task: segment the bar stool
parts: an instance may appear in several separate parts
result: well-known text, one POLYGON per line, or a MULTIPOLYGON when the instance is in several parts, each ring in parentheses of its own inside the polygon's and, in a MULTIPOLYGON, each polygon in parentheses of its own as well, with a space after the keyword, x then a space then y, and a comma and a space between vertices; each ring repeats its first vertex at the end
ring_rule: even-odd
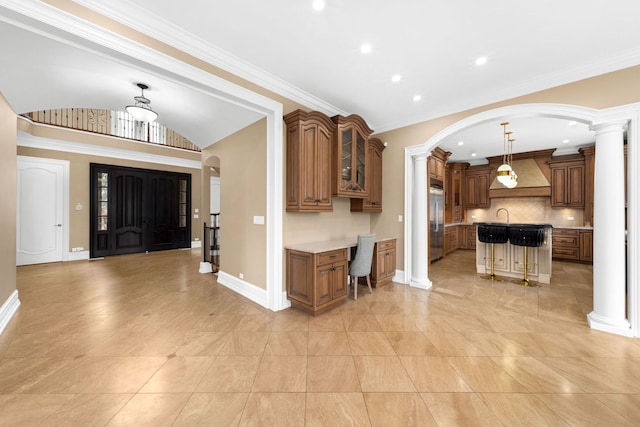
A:
POLYGON ((532 287, 539 286, 536 282, 528 281, 528 247, 539 247, 544 244, 545 232, 543 225, 535 225, 523 224, 521 225, 511 225, 508 230, 509 240, 512 245, 520 246, 523 247, 523 265, 524 269, 523 278, 520 280, 514 280, 513 283, 532 287))
MULTIPOLYGON (((505 244, 508 240, 508 226, 492 224, 479 224, 477 229, 479 242, 490 244, 491 255, 490 257, 491 271, 490 275, 481 276, 480 278, 497 281, 501 281, 502 279, 495 275, 494 271, 495 263, 495 244, 505 244)), ((485 256, 484 260, 488 259, 485 256)))

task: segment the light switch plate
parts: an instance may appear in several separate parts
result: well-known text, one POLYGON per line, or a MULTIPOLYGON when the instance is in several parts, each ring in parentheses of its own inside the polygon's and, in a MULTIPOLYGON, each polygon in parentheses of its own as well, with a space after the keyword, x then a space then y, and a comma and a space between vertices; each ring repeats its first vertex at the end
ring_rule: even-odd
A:
POLYGON ((254 224, 263 225, 264 223, 264 216, 254 216, 253 218, 253 222, 254 224))

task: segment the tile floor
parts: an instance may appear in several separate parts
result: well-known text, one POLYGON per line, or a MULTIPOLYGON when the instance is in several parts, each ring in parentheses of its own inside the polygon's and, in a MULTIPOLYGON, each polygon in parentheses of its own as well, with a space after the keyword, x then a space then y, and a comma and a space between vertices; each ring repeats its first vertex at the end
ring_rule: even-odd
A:
POLYGON ((552 285, 529 289, 506 282, 492 282, 476 277, 472 251, 458 251, 429 267, 434 286, 428 292, 394 284, 374 290, 372 296, 362 287, 357 301, 349 300, 334 310, 314 318, 294 309, 272 313, 216 284, 214 274, 198 274, 199 249, 112 257, 108 259, 18 267, 18 288, 22 306, 0 338, 0 426, 193 426, 197 425, 330 426, 473 426, 478 425, 631 426, 640 424, 640 341, 589 330, 584 316, 591 311, 591 266, 554 262, 552 285))

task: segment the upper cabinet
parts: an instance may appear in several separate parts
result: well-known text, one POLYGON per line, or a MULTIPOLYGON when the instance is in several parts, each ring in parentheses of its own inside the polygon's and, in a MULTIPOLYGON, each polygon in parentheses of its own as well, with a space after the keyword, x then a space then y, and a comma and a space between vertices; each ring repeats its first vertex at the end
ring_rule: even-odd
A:
POLYGON ((332 211, 331 175, 332 153, 332 142, 335 125, 326 115, 318 112, 307 113, 301 110, 297 110, 284 116, 287 132, 286 163, 286 211, 291 212, 323 212, 332 211))
POLYGON ((451 154, 451 152, 446 152, 438 147, 437 147, 432 151, 432 155, 428 159, 427 166, 429 177, 444 182, 445 178, 445 164, 448 158, 451 154))
POLYGON ((489 193, 491 169, 490 167, 471 167, 466 170, 464 179, 465 195, 465 199, 464 208, 490 208, 490 202, 489 193))
POLYGON ((330 119, 335 123, 333 143, 333 175, 332 194, 337 197, 368 198, 367 166, 367 149, 369 136, 373 132, 359 115, 342 116, 338 115, 330 119))
POLYGON ((368 191, 368 195, 365 199, 359 198, 351 198, 351 212, 382 212, 382 153, 385 147, 383 142, 377 138, 371 138, 368 142, 366 165, 366 179, 368 191))
POLYGON ((551 173, 551 207, 585 207, 584 199, 585 189, 585 165, 584 158, 581 157, 576 159, 556 160, 549 161, 549 165, 551 173))

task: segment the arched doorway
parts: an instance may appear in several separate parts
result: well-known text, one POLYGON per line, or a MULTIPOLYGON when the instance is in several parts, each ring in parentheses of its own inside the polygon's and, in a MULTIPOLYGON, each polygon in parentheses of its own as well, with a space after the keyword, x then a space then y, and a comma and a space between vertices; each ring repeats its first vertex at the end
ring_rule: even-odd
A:
MULTIPOLYGON (((427 289, 432 286, 429 279, 427 254, 428 238, 426 231, 427 215, 426 203, 423 196, 426 192, 426 156, 446 137, 462 129, 490 121, 501 121, 517 117, 537 116, 579 121, 592 127, 596 132, 596 146, 600 146, 600 160, 596 157, 596 179, 595 202, 601 210, 599 216, 596 208, 596 218, 603 219, 598 223, 594 220, 594 242, 603 246, 594 252, 594 311, 587 317, 592 328, 623 335, 637 336, 640 325, 638 318, 638 278, 640 274, 638 267, 630 261, 625 268, 624 245, 624 176, 622 172, 622 129, 628 129, 629 161, 628 190, 628 219, 638 218, 638 175, 635 169, 639 163, 637 150, 639 106, 635 104, 606 110, 598 110, 577 106, 557 104, 522 104, 486 111, 464 119, 444 129, 421 145, 405 148, 405 273, 411 286, 427 289), (613 209, 612 215, 619 219, 610 223, 606 221, 605 207, 613 209), (625 300, 625 286, 628 293, 628 306, 625 300), (622 294, 622 306, 620 306, 620 294, 622 294)), ((627 259, 631 260, 638 252, 638 234, 637 221, 629 221, 627 259)))

